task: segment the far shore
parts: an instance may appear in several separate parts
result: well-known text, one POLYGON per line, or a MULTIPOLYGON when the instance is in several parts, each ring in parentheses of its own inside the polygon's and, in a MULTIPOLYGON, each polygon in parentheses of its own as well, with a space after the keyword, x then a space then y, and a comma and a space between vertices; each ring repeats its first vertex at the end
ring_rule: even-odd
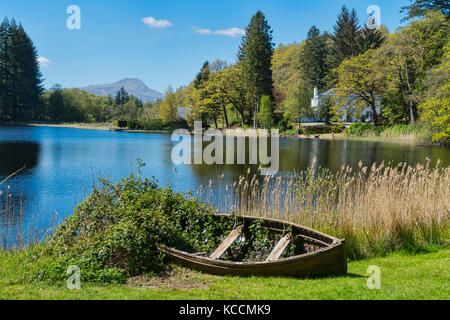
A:
MULTIPOLYGON (((149 133, 170 134, 170 131, 142 130, 131 130, 124 128, 122 128, 104 123, 56 123, 34 122, 0 122, 0 125, 9 126, 21 126, 42 127, 65 128, 82 129, 87 130, 110 131, 136 133, 149 133)), ((352 140, 357 141, 380 142, 410 144, 422 144, 416 141, 416 137, 411 135, 383 137, 384 136, 363 136, 359 137, 353 136, 349 136, 342 134, 304 134, 294 135, 280 134, 280 137, 285 138, 332 140, 352 140)))

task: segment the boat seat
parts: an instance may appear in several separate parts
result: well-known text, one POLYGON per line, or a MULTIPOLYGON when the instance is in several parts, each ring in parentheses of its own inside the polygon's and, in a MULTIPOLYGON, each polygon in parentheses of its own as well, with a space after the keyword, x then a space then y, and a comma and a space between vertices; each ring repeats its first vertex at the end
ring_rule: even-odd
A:
POLYGON ((283 253, 291 242, 291 234, 288 234, 280 240, 273 250, 269 256, 266 260, 266 262, 273 262, 279 260, 283 253))
POLYGON ((243 230, 243 226, 241 226, 236 229, 232 231, 229 235, 224 241, 210 257, 211 259, 216 260, 222 258, 223 256, 226 252, 231 246, 239 237, 242 234, 243 230))

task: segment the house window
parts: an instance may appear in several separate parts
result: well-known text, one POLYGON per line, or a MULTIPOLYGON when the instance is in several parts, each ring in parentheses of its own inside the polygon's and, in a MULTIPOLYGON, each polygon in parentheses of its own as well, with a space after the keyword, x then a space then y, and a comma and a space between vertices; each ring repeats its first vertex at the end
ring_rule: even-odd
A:
POLYGON ((366 119, 372 119, 373 115, 373 112, 371 111, 366 111, 366 119))

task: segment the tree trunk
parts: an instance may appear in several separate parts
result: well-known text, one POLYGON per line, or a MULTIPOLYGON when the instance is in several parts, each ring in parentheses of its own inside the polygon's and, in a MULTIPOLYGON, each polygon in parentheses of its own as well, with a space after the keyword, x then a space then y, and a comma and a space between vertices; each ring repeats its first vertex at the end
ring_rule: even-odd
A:
POLYGON ((226 126, 226 128, 229 128, 229 121, 226 108, 226 105, 223 105, 223 110, 224 118, 226 126))
POLYGON ((376 108, 376 103, 372 103, 371 105, 373 116, 373 124, 375 127, 378 126, 379 118, 378 119, 378 114, 376 108))
MULTIPOLYGON (((408 99, 408 103, 410 115, 410 119, 411 123, 416 123, 417 111, 413 101, 411 99, 408 99)), ((408 62, 406 58, 405 59, 405 72, 406 80, 408 88, 408 92, 410 96, 411 96, 413 92, 409 77, 409 73, 408 62)))
POLYGON ((410 114, 410 120, 412 124, 416 122, 417 120, 417 112, 413 102, 410 102, 409 108, 410 114))
POLYGON ((220 129, 219 128, 217 120, 217 116, 214 116, 214 121, 216 129, 220 129))

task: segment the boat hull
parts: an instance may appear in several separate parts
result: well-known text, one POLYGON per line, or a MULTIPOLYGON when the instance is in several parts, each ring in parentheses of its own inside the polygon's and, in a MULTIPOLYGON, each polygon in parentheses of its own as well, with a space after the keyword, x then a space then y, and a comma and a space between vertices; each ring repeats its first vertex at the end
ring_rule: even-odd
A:
MULTIPOLYGON (((316 251, 271 262, 241 263, 207 258, 181 251, 161 245, 157 247, 174 262, 189 268, 210 274, 219 275, 249 276, 251 275, 274 276, 288 276, 303 277, 321 275, 330 275, 334 274, 341 275, 347 273, 347 259, 345 249, 345 241, 331 237, 310 229, 296 225, 274 220, 264 219, 259 219, 265 221, 270 225, 278 225, 291 226, 297 230, 305 233, 309 236, 315 235, 321 239, 329 242, 329 244, 316 251)), ((256 219, 243 217, 243 219, 256 219)))

